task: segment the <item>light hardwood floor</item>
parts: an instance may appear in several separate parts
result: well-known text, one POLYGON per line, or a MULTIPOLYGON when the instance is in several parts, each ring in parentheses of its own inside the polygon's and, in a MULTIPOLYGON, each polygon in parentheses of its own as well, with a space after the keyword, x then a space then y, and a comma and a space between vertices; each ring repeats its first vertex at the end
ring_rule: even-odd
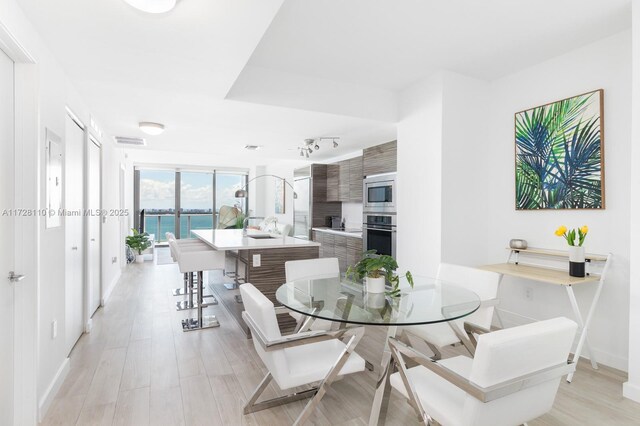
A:
MULTIPOLYGON (((291 425, 307 401, 302 401, 245 416, 242 407, 266 372, 252 345, 222 305, 206 309, 218 316, 221 324, 219 328, 187 333, 181 332, 180 319, 189 314, 174 310, 176 298, 170 296, 169 290, 182 284, 176 265, 155 265, 148 262, 142 265, 130 265, 115 288, 107 306, 99 310, 93 318, 93 331, 81 337, 71 355, 71 369, 42 424, 51 425, 291 425)), ((621 385, 627 379, 624 373, 606 368, 595 371, 582 362, 572 384, 562 382, 554 408, 550 413, 534 421, 529 425, 640 425, 640 405, 622 398, 621 385)), ((347 377, 335 383, 314 414, 312 423, 322 425, 366 425, 373 396, 375 377, 373 373, 366 372, 347 377)), ((380 361, 385 330, 371 327, 359 345, 358 352, 376 364, 380 361)), ((405 425, 418 424, 412 411, 403 399, 394 391, 387 419, 388 425, 405 425)), ((271 388, 265 397, 273 396, 276 390, 271 388)))

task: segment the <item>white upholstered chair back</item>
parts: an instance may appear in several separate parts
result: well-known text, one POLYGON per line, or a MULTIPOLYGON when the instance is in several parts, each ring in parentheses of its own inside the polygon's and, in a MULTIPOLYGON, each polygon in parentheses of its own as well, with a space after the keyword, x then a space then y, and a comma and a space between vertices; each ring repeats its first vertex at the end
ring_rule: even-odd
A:
MULTIPOLYGON (((252 284, 248 283, 240 285, 240 289, 245 311, 251 318, 257 327, 268 340, 274 340, 282 337, 278 324, 276 315, 273 303, 252 284)), ((276 382, 280 382, 280 377, 285 377, 288 373, 288 371, 285 354, 283 349, 266 352, 259 343, 257 339, 253 339, 255 349, 269 371, 273 375, 276 382)))
MULTIPOLYGON (((561 364, 567 361, 577 328, 576 323, 564 317, 560 317, 481 335, 478 340, 478 344, 469 377, 470 381, 482 387, 486 387, 561 364)), ((519 424, 542 415, 551 409, 561 378, 559 377, 498 399, 484 403, 469 395, 465 397, 463 417, 463 424, 478 426, 491 426, 499 424, 519 424)))
MULTIPOLYGON (((437 278, 445 284, 452 284, 465 289, 472 291, 478 295, 481 301, 496 299, 501 275, 497 273, 470 267, 445 263, 440 263, 437 278)), ((475 324, 487 329, 490 329, 494 311, 494 306, 482 306, 475 312, 459 321, 462 323, 467 322, 475 324)))
POLYGON ((318 279, 340 277, 339 263, 337 258, 318 258, 316 259, 310 259, 290 261, 285 262, 285 267, 286 281, 288 282, 307 279, 318 279))

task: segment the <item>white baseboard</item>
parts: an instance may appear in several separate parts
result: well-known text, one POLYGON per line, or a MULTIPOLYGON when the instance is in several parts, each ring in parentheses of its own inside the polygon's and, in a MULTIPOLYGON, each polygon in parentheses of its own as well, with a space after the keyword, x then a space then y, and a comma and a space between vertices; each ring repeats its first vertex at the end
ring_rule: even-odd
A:
MULTIPOLYGON (((597 361, 600 364, 626 372, 628 372, 628 358, 616 355, 600 348, 594 347, 594 354, 597 361)), ((517 326, 539 321, 538 319, 525 316, 513 312, 500 309, 499 314, 505 328, 517 326)), ((587 348, 582 350, 581 358, 590 359, 587 348)), ((494 318, 494 324, 498 325, 496 320, 494 318)), ((573 351, 577 342, 574 342, 573 351)))
POLYGON ((66 378, 70 370, 70 358, 65 358, 53 379, 47 388, 38 405, 38 422, 42 421, 51 405, 55 396, 66 378))
POLYGON ((104 292, 100 302, 101 306, 105 306, 112 292, 120 278, 122 273, 120 269, 118 269, 117 273, 107 287, 104 292))
POLYGON ((629 399, 640 403, 640 385, 634 384, 630 382, 625 382, 623 385, 623 395, 624 397, 629 399))

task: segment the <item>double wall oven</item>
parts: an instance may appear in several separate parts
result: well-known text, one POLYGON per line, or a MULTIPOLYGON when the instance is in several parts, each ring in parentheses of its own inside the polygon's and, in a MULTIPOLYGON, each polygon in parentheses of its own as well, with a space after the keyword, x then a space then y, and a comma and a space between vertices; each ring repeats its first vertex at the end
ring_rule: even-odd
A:
POLYGON ((382 254, 396 256, 396 205, 395 201, 396 197, 396 174, 394 173, 366 177, 363 183, 364 204, 363 207, 363 245, 365 250, 376 250, 378 254, 382 254))

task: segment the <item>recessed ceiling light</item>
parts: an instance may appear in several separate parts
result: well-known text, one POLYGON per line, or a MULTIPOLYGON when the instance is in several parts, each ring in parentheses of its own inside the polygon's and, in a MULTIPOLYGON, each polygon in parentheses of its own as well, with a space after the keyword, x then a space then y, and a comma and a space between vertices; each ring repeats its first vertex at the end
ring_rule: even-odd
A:
POLYGON ((251 151, 255 151, 260 149, 262 147, 258 145, 245 145, 245 147, 244 148, 251 151))
POLYGON ((150 135, 157 135, 161 134, 165 130, 165 126, 163 124, 151 122, 140 122, 139 125, 140 130, 150 135))
POLYGON ((128 4, 135 8, 145 12, 154 14, 165 13, 171 10, 175 7, 177 0, 123 0, 128 4))

